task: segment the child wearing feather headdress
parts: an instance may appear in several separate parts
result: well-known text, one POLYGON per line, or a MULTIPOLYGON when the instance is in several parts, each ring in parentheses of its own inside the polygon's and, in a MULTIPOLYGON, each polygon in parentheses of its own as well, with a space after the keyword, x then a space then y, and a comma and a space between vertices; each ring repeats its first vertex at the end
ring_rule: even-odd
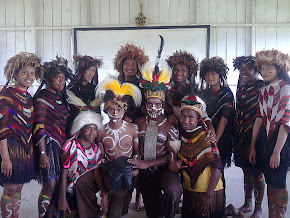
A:
MULTIPOLYGON (((148 57, 142 48, 137 46, 132 43, 126 43, 125 45, 120 47, 113 61, 114 69, 118 71, 119 75, 118 74, 118 79, 121 83, 128 82, 133 84, 139 87, 139 81, 141 76, 139 68, 143 65, 148 61, 148 57)), ((135 106, 132 98, 128 97, 126 100, 128 104, 128 107, 124 117, 128 122, 135 122, 138 117, 142 114, 141 108, 135 106)), ((139 205, 135 208, 138 209, 139 205)), ((137 203, 140 204, 141 202, 137 203)))
POLYGON ((105 160, 104 169, 105 184, 111 193, 111 196, 109 202, 108 217, 120 217, 122 214, 123 204, 120 202, 124 202, 127 191, 133 189, 133 177, 138 175, 138 169, 133 170, 132 165, 127 162, 128 158, 132 158, 133 156, 138 160, 140 157, 138 131, 137 125, 128 122, 122 119, 128 107, 125 99, 129 96, 133 98, 134 102, 137 107, 141 104, 142 98, 140 89, 136 86, 130 83, 124 83, 121 85, 119 81, 110 78, 101 82, 97 87, 96 92, 96 96, 99 97, 102 92, 106 91, 104 98, 104 112, 108 114, 110 121, 99 131, 97 141, 98 145, 102 148, 102 154, 105 160))
POLYGON ((290 141, 289 137, 290 123, 290 79, 289 75, 290 65, 290 56, 274 49, 272 50, 263 50, 256 53, 256 60, 255 65, 258 69, 267 85, 260 91, 259 98, 259 105, 256 119, 253 128, 251 146, 249 157, 250 163, 260 166, 264 175, 267 186, 267 190, 269 217, 285 217, 288 201, 288 192, 286 188, 286 177, 290 164, 290 141))
POLYGON ((177 148, 175 154, 172 153, 169 164, 169 169, 174 172, 180 172, 182 176, 183 192, 183 196, 182 217, 187 218, 196 217, 219 218, 223 217, 224 213, 224 197, 222 177, 223 167, 219 151, 216 145, 206 140, 207 130, 201 115, 206 106, 204 102, 198 97, 194 95, 186 96, 182 99, 181 108, 181 116, 179 128, 181 140, 181 144, 180 148, 177 148))
POLYGON ((220 153, 222 161, 224 166, 230 166, 231 162, 232 148, 232 140, 231 138, 233 122, 234 106, 234 97, 232 92, 228 86, 226 81, 228 69, 223 59, 219 57, 214 57, 210 58, 206 58, 201 61, 200 66, 201 92, 199 96, 205 101, 206 105, 206 110, 208 115, 211 120, 216 133, 216 139, 220 153))
POLYGON ((163 45, 163 37, 161 37, 161 45, 159 49, 157 61, 148 62, 140 69, 144 80, 141 84, 145 97, 145 103, 147 112, 146 116, 138 118, 137 123, 139 130, 140 147, 142 160, 129 159, 129 162, 135 165, 133 167, 140 169, 139 182, 140 188, 145 206, 146 213, 148 217, 160 217, 158 216, 172 217, 176 214, 182 192, 179 176, 177 173, 169 171, 166 165, 168 164, 170 155, 169 151, 172 151, 171 146, 178 144, 179 135, 176 126, 169 121, 164 113, 165 93, 170 87, 170 81, 172 73, 171 69, 165 61, 160 59, 160 57, 163 45))
POLYGON ((70 129, 73 121, 77 115, 80 111, 91 110, 100 113, 100 106, 102 100, 95 98, 95 89, 98 82, 98 70, 103 64, 102 59, 94 58, 90 56, 84 55, 85 56, 79 55, 74 55, 73 57, 76 65, 76 73, 74 77, 68 86, 67 93, 68 96, 67 100, 69 104, 68 133, 70 129))
POLYGON ((44 217, 48 209, 53 196, 55 197, 54 202, 58 201, 58 194, 53 194, 58 184, 60 176, 60 155, 61 147, 66 140, 66 127, 68 115, 68 110, 66 100, 64 96, 66 80, 72 76, 72 73, 70 69, 67 65, 67 60, 57 56, 55 60, 43 63, 44 71, 43 82, 46 86, 45 89, 38 90, 33 98, 34 102, 34 109, 36 117, 34 123, 34 128, 33 132, 34 142, 37 147, 35 152, 36 156, 36 164, 39 180, 42 184, 42 188, 39 195, 38 204, 39 217, 44 217))
MULTIPOLYGON (((252 196, 254 192, 255 208, 252 217, 257 217, 261 216, 262 210, 261 206, 264 194, 265 183, 261 169, 257 166, 253 166, 249 161, 248 156, 250 149, 253 127, 256 117, 257 109, 259 105, 258 102, 259 91, 264 87, 264 81, 259 79, 258 78, 258 71, 255 65, 255 56, 239 56, 234 59, 233 63, 234 69, 239 71, 239 77, 236 95, 236 108, 234 121, 233 142, 233 149, 235 165, 242 168, 244 176, 244 191, 245 195, 243 207, 238 208, 238 210, 244 213, 252 211, 252 196)), ((228 206, 234 208, 233 205, 228 206)))
POLYGON ((18 217, 21 201, 21 193, 24 183, 27 183, 31 180, 36 178, 34 163, 34 150, 32 137, 33 125, 35 114, 31 95, 26 91, 33 83, 35 79, 41 79, 43 72, 41 66, 41 60, 36 54, 25 52, 21 53, 17 54, 9 59, 4 69, 4 74, 7 80, 7 83, 1 91, 0 98, 0 164, 1 168, 0 179, 0 185, 3 186, 3 191, 1 199, 1 207, 2 217, 18 217), (8 88, 7 87, 11 80, 15 80, 15 85, 8 88))

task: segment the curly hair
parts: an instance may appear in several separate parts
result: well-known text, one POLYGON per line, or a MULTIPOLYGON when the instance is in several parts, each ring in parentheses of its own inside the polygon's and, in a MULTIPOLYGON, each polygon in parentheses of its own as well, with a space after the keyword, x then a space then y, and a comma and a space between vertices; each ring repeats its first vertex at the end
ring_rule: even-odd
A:
POLYGON ((290 58, 288 54, 285 54, 275 49, 271 49, 273 50, 263 50, 256 53, 256 60, 255 65, 258 69, 263 65, 272 65, 276 66, 281 78, 289 82, 290 82, 289 73, 288 73, 290 70, 290 58))
POLYGON ((62 57, 58 57, 57 55, 56 59, 49 62, 44 62, 43 67, 44 65, 45 70, 44 73, 43 78, 46 84, 50 83, 52 79, 53 78, 59 74, 64 73, 66 80, 68 79, 72 79, 73 76, 72 71, 67 65, 68 63, 68 61, 62 57))
POLYGON ((41 80, 43 76, 43 68, 41 65, 41 60, 36 54, 27 52, 22 52, 20 53, 15 55, 8 60, 5 67, 4 68, 4 74, 7 80, 10 81, 11 79, 15 79, 15 73, 23 67, 26 66, 31 66, 35 68, 36 72, 36 78, 37 80, 41 80))
POLYGON ((250 68, 256 69, 254 70, 257 71, 257 69, 255 65, 255 62, 256 60, 254 56, 240 56, 233 59, 233 64, 234 70, 238 69, 239 70, 241 69, 241 65, 243 64, 247 64, 250 68))
POLYGON ((77 72, 83 73, 88 69, 93 66, 94 66, 98 69, 99 68, 103 65, 103 60, 100 58, 94 58, 90 56, 84 55, 86 56, 78 55, 74 55, 73 58, 76 65, 76 72, 79 73, 77 72))
POLYGON ((114 69, 116 69, 119 73, 118 79, 122 82, 124 82, 125 78, 125 76, 123 70, 123 65, 126 58, 131 58, 135 59, 138 65, 141 66, 145 64, 149 59, 142 48, 135 45, 131 43, 127 43, 125 46, 121 46, 116 55, 113 61, 114 65, 114 69))
POLYGON ((167 58, 166 60, 171 68, 173 69, 176 64, 183 64, 187 66, 189 70, 190 76, 189 74, 190 78, 191 78, 197 75, 198 67, 198 63, 195 57, 190 53, 185 51, 179 50, 180 51, 175 51, 172 55, 167 58))
POLYGON ((215 71, 220 77, 221 84, 222 86, 226 86, 227 73, 229 69, 228 68, 224 61, 221 57, 219 57, 215 56, 217 57, 207 58, 203 59, 200 64, 200 78, 202 82, 202 86, 203 84, 205 79, 205 75, 210 71, 215 71))

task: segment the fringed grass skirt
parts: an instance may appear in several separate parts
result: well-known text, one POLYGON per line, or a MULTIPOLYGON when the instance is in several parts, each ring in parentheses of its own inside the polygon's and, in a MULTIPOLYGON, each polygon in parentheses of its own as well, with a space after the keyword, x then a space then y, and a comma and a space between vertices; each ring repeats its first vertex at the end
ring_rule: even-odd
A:
POLYGON ((215 191, 214 194, 212 202, 212 211, 208 214, 206 216, 202 216, 200 212, 202 207, 202 203, 201 199, 202 199, 203 192, 197 192, 189 191, 185 189, 183 189, 183 198, 182 217, 185 218, 214 218, 220 218, 224 217, 224 194, 223 190, 215 191))
MULTIPOLYGON (((17 140, 13 138, 8 138, 7 140, 10 159, 12 163, 12 176, 8 177, 4 176, 1 172, 0 175, 0 185, 3 186, 3 184, 22 184, 27 183, 31 180, 37 178, 34 165, 34 163, 33 146, 30 147, 30 150, 28 155, 21 143, 17 140)), ((2 162, 2 158, 0 156, 0 167, 2 162)))
POLYGON ((36 158, 36 161, 37 165, 36 165, 38 177, 39 182, 56 180, 58 183, 60 176, 61 171, 60 164, 60 155, 61 149, 59 143, 53 140, 52 140, 47 144, 46 145, 46 153, 48 157, 50 166, 49 170, 40 168, 39 166, 39 162, 40 154, 38 150, 37 148, 36 158))

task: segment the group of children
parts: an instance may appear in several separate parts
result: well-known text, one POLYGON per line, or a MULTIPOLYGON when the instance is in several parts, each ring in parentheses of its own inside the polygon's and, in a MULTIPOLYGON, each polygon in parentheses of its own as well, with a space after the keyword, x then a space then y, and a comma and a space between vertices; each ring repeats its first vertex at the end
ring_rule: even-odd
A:
POLYGON ((290 88, 289 84, 290 56, 273 49, 257 52, 255 56, 242 56, 234 59, 234 66, 240 73, 236 95, 236 99, 227 84, 228 69, 223 59, 219 57, 206 58, 199 64, 193 55, 185 51, 175 51, 165 62, 160 58, 164 43, 160 45, 157 60, 150 61, 141 48, 131 44, 122 45, 114 60, 114 67, 119 73, 118 78, 109 78, 98 82, 98 70, 102 65, 102 60, 86 56, 75 55, 76 73, 72 74, 64 58, 58 57, 50 62, 43 63, 34 53, 20 53, 9 59, 4 69, 7 82, 0 93, 0 146, 1 164, 0 185, 4 187, 1 199, 2 217, 18 217, 23 184, 35 178, 43 185, 38 200, 39 217, 100 217, 105 214, 109 217, 120 217, 127 213, 133 190, 136 187, 136 210, 142 210, 144 206, 148 217, 173 217, 180 211, 183 217, 221 217, 228 216, 243 217, 244 213, 254 211, 251 217, 262 217, 261 205, 263 198, 266 180, 269 211, 269 217, 285 217, 288 200, 288 193, 286 187, 286 177, 290 163, 289 139, 290 115, 290 88), (224 168, 230 166, 233 152, 235 164, 243 169, 244 176, 245 204, 237 209, 231 204, 225 207, 225 194, 226 182, 223 174, 224 168), (36 78, 41 84, 33 99, 27 91, 36 78), (101 107, 109 118, 109 122, 103 126, 101 112, 101 107), (100 190, 101 200, 100 206, 96 195, 100 190), (252 204, 253 192, 255 199, 255 207, 253 211, 252 204), (198 69, 201 83, 197 83, 198 69), (182 197, 182 209, 178 210, 182 197), (9 88, 8 84, 13 81, 14 85, 9 88), (259 73, 264 79, 259 79, 259 73))

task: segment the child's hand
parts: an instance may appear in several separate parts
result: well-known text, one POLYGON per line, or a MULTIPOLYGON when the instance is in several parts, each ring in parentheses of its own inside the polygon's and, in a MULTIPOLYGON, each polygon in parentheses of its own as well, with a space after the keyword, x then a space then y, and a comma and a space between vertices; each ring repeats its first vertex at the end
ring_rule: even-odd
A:
POLYGON ((1 168, 1 173, 3 173, 6 177, 10 177, 12 174, 12 163, 10 159, 2 159, 1 168))
POLYGON ((251 149, 251 150, 248 156, 249 158, 249 162, 253 165, 257 164, 256 163, 256 153, 255 149, 251 149))
POLYGON ((45 169, 47 169, 48 171, 49 167, 50 163, 49 165, 49 159, 46 153, 40 155, 39 164, 40 168, 45 169))
POLYGON ((187 166, 182 166, 182 164, 184 160, 182 159, 175 161, 173 157, 173 153, 171 151, 171 156, 169 164, 169 170, 173 172, 177 172, 176 173, 180 171, 182 169, 187 168, 187 166))
POLYGON ((273 152, 273 153, 270 158, 270 164, 269 164, 271 168, 275 169, 279 167, 280 163, 280 153, 277 152, 273 152))
POLYGON ((205 192, 202 196, 202 200, 201 198, 202 203, 201 210, 200 212, 202 216, 206 216, 209 215, 210 211, 211 211, 211 207, 213 199, 213 195, 212 197, 207 196, 205 192))
POLYGON ((108 197, 107 193, 102 193, 101 208, 102 211, 103 209, 103 215, 106 215, 108 210, 108 197))
POLYGON ((133 170, 133 174, 132 172, 133 177, 136 177, 139 173, 139 169, 137 169, 133 170))
POLYGON ((67 210, 70 214, 71 212, 71 211, 68 204, 67 200, 66 199, 64 200, 60 200, 59 206, 59 210, 63 213, 64 216, 66 213, 67 210))

